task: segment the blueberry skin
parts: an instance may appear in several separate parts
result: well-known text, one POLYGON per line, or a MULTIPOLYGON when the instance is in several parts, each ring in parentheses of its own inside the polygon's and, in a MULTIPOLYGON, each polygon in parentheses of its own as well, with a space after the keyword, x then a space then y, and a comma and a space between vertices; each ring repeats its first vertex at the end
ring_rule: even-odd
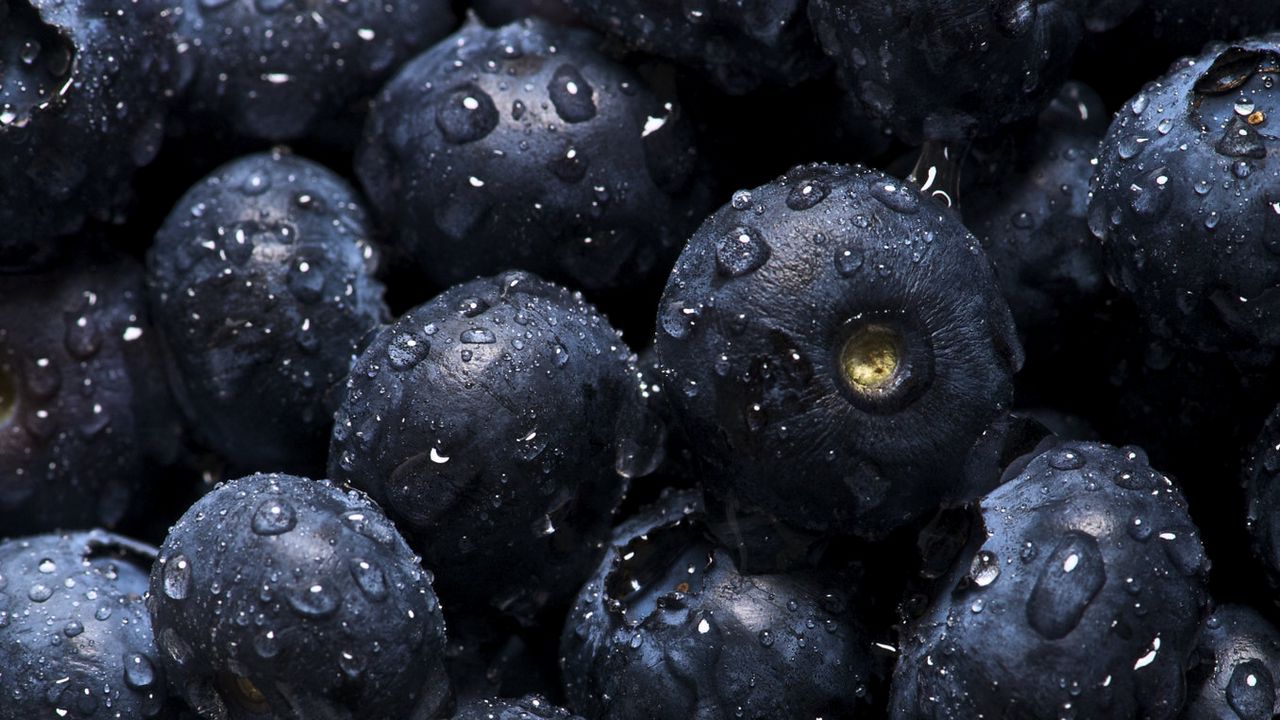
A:
POLYGON ((516 699, 491 699, 479 700, 465 704, 454 714, 453 720, 584 720, 564 709, 554 706, 541 696, 531 695, 516 699))
POLYGON ((448 0, 388 0, 384 2, 313 3, 300 0, 182 0, 176 29, 185 48, 187 82, 184 110, 198 127, 228 131, 240 137, 274 141, 300 140, 344 112, 350 112, 406 60, 440 39, 456 26, 448 0))
POLYGON ((90 250, 86 242, 85 252, 76 264, 54 271, 17 275, 0 274, 0 431, 0 534, 15 535, 99 526, 109 528, 118 526, 158 475, 149 468, 175 459, 181 433, 178 413, 166 386, 158 334, 148 318, 142 270, 134 261, 90 250))
POLYGON ((1082 0, 911 0, 889 3, 872 0, 811 0, 808 12, 823 50, 832 57, 846 83, 872 113, 904 141, 912 145, 931 140, 964 143, 978 136, 990 135, 1011 124, 1034 117, 1051 98, 1068 73, 1074 51, 1082 36, 1082 0))
POLYGON ((805 571, 773 575, 742 575, 727 552, 705 539, 700 522, 701 507, 695 490, 667 493, 658 503, 621 524, 608 544, 605 559, 581 591, 567 619, 561 643, 561 669, 570 708, 596 720, 673 720, 693 717, 710 720, 822 717, 872 717, 864 703, 870 676, 870 643, 851 612, 846 578, 831 572, 805 571))
POLYGON ((1251 608, 1237 605, 1220 606, 1203 624, 1196 652, 1197 666, 1188 676, 1188 702, 1181 716, 1182 720, 1268 720, 1280 714, 1280 699, 1277 695, 1277 679, 1280 675, 1280 633, 1272 624, 1251 608))
POLYGON ((631 394, 631 354, 616 331, 581 296, 526 273, 514 272, 461 284, 409 312, 376 336, 353 367, 335 424, 330 451, 330 476, 368 492, 410 536, 428 565, 438 573, 437 589, 451 611, 467 612, 488 606, 527 622, 545 606, 567 600, 594 566, 627 482, 615 473, 616 422, 631 394))
POLYGON ((1156 335, 1188 348, 1228 353, 1245 369, 1265 366, 1275 357, 1280 337, 1280 241, 1280 163, 1274 151, 1280 119, 1280 89, 1275 89, 1275 65, 1280 59, 1280 34, 1228 45, 1214 44, 1198 57, 1181 60, 1160 80, 1147 86, 1118 112, 1100 150, 1089 212, 1090 229, 1104 244, 1108 273, 1114 285, 1131 298, 1156 335))
POLYGON ((365 495, 322 481, 286 475, 258 474, 220 485, 195 503, 173 527, 151 572, 148 605, 171 686, 203 717, 235 720, 253 718, 437 718, 451 706, 451 689, 443 665, 446 626, 430 578, 390 521, 365 495))
POLYGON ((944 503, 976 497, 990 488, 985 477, 965 477, 964 466, 980 437, 1000 418, 1011 399, 1011 376, 1022 360, 1010 314, 979 245, 953 214, 892 177, 856 166, 816 165, 800 167, 757 189, 735 193, 733 201, 712 215, 691 239, 668 282, 661 304, 655 347, 667 377, 665 392, 701 460, 707 493, 724 501, 772 514, 795 527, 822 534, 847 533, 876 538, 944 503), (839 358, 844 342, 862 327, 884 325, 903 337, 903 379, 890 397, 877 401, 859 397, 846 382, 839 358))
POLYGON ((816 44, 805 11, 805 0, 708 0, 697 2, 653 2, 649 0, 565 0, 583 22, 621 41, 624 45, 694 69, 725 92, 739 96, 768 85, 793 86, 822 74, 829 66, 816 44))
POLYGON ((0 668, 1 720, 47 717, 104 720, 111 718, 173 718, 176 703, 168 700, 164 675, 143 598, 147 590, 149 568, 157 553, 153 547, 100 530, 63 535, 42 535, 12 539, 0 545, 0 668))
POLYGON ((634 73, 598 52, 599 37, 588 31, 562 28, 541 20, 528 20, 492 30, 474 21, 405 66, 377 97, 356 160, 356 171, 384 226, 432 282, 442 287, 516 267, 589 291, 636 287, 663 274, 704 209, 692 177, 695 156, 690 126, 675 101, 657 97, 634 73))
POLYGON ((968 718, 1177 718, 1185 693, 1184 677, 1207 602, 1206 580, 1209 565, 1180 491, 1166 477, 1150 468, 1141 450, 1078 442, 1045 451, 981 501, 978 530, 923 616, 903 636, 892 688, 891 718, 951 719, 968 718))
POLYGON ((991 262, 1024 341, 1059 334, 1064 320, 1084 316, 1104 297, 1107 283, 1102 266, 1102 249, 1087 227, 1089 188, 1099 143, 1106 130, 1109 115, 1097 94, 1081 83, 1068 82, 1040 116, 1035 130, 1021 140, 1010 158, 997 153, 982 170, 983 179, 963 193, 965 223, 978 238, 991 262))
POLYGON ((219 168, 188 191, 165 220, 148 255, 151 308, 165 337, 176 391, 190 421, 208 445, 226 457, 232 465, 248 471, 322 470, 336 399, 333 395, 365 341, 389 316, 375 272, 378 262, 365 210, 354 189, 334 173, 311 161, 277 151, 243 157, 219 168))
POLYGON ((170 103, 179 79, 163 1, 145 0, 130 4, 127 12, 107 12, 97 0, 10 0, 0 10, 5 26, 0 33, 0 63, 5 69, 5 81, 0 90, 0 206, 0 267, 20 267, 49 259, 53 237, 77 232, 88 218, 111 219, 129 199, 129 181, 135 170, 153 160, 163 139, 170 103))

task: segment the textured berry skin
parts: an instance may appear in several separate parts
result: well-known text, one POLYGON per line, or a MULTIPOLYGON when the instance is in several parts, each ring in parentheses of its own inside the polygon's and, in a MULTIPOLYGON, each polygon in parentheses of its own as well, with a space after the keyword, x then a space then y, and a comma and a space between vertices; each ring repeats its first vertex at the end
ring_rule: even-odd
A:
POLYGON ((980 436, 1000 418, 1011 394, 1011 375, 1022 359, 1008 308, 977 243, 953 214, 896 180, 862 167, 814 165, 799 168, 751 192, 741 191, 703 224, 684 250, 662 296, 655 347, 667 377, 664 389, 705 467, 701 475, 708 493, 728 503, 776 515, 782 522, 816 533, 850 532, 876 538, 945 502, 975 497, 988 489, 986 478, 965 478, 964 465, 980 436), (902 338, 901 379, 890 396, 876 400, 858 396, 846 382, 839 357, 843 344, 862 328, 886 326, 902 338))
POLYGON ((536 695, 530 695, 519 699, 490 699, 474 701, 463 705, 453 716, 453 720, 584 720, 564 709, 554 706, 543 697, 536 695))
POLYGON ((1168 479, 1150 468, 1142 451, 1082 442, 1047 450, 1030 461, 1017 475, 980 501, 980 516, 967 551, 944 580, 931 606, 904 636, 893 682, 890 718, 944 720, 967 718, 1177 718, 1185 693, 1184 676, 1207 601, 1206 580, 1209 565, 1181 494, 1168 479))
POLYGON ((831 572, 807 571, 778 575, 740 575, 729 554, 706 539, 701 530, 696 492, 673 492, 617 528, 601 565, 580 592, 562 635, 562 672, 570 708, 598 720, 746 719, 828 717, 872 717, 864 703, 870 674, 869 643, 850 609, 847 577, 831 572))
POLYGON ((1081 0, 911 0, 889 3, 872 0, 811 0, 808 11, 822 48, 833 58, 846 83, 871 112, 903 140, 914 145, 929 140, 961 143, 1035 116, 1051 98, 1066 77, 1075 48, 1082 36, 1081 0))
POLYGON ((767 84, 791 86, 812 78, 826 70, 827 64, 815 41, 805 11, 805 0, 707 0, 695 2, 653 2, 649 0, 566 0, 584 22, 634 48, 695 69, 720 88, 730 94, 744 94, 767 84))
POLYGON ((1089 190, 1096 155, 1109 118, 1101 99, 1090 89, 1075 82, 1067 83, 1040 116, 1036 129, 1020 142, 1010 158, 997 153, 979 173, 985 177, 963 193, 965 223, 983 244, 1024 341, 1034 334, 1055 335, 1064 320, 1087 313, 1102 297, 1106 287, 1101 248, 1090 233, 1087 222, 1089 190))
POLYGON ((1251 608, 1237 605, 1226 605, 1219 608, 1204 622, 1196 652, 1197 665, 1188 676, 1189 691, 1187 704, 1181 716, 1182 720, 1268 720, 1280 714, 1280 699, 1277 695, 1277 679, 1280 675, 1280 634, 1273 625, 1251 608))
POLYGON ((247 156, 223 166, 190 189, 165 220, 148 255, 151 306, 166 339, 173 380, 187 415, 207 443, 236 466, 250 470, 322 470, 335 405, 330 391, 344 379, 354 357, 388 315, 380 282, 373 277, 377 264, 366 214, 356 192, 336 174, 308 160, 277 152, 247 156))
POLYGON ((0 186, 0 267, 22 265, 48 258, 52 237, 78 232, 87 217, 109 219, 129 198, 129 181, 135 169, 150 162, 158 152, 178 75, 163 2, 144 0, 130 3, 127 12, 108 12, 95 0, 7 0, 0 8, 0 63, 5 69, 5 81, 0 88, 0 176, 6 179, 0 186))
POLYGON ((1118 113, 1101 147, 1089 214, 1090 229, 1104 244, 1108 272, 1115 286, 1131 297, 1156 334, 1186 347, 1228 352, 1244 367, 1260 367, 1272 361, 1280 344, 1280 230, 1280 162, 1276 158, 1275 127, 1280 126, 1280 88, 1275 88, 1280 51, 1280 34, 1230 45, 1214 44, 1198 57, 1178 61, 1167 76, 1147 86, 1118 113))
POLYGON ((0 533, 8 536, 97 526, 115 527, 123 520, 147 483, 161 480, 148 469, 153 462, 169 462, 176 456, 179 436, 178 413, 166 388, 158 336, 148 320, 142 270, 132 260, 87 254, 80 262, 55 272, 0 276, 0 438, 0 533))
POLYGON ((406 65, 377 97, 356 162, 357 174, 394 241, 413 256, 427 277, 441 287, 516 267, 590 291, 639 284, 666 273, 676 252, 705 210, 691 181, 694 162, 692 134, 678 106, 653 94, 634 73, 595 50, 600 38, 587 31, 562 28, 536 19, 491 30, 473 22, 406 65))
POLYGON ((163 673, 143 597, 147 590, 148 570, 155 557, 155 548, 100 530, 64 535, 42 535, 16 539, 0 544, 0 697, 0 720, 58 717, 81 720, 173 718, 176 703, 168 700, 163 673))
POLYGON ((626 484, 615 472, 615 420, 631 396, 630 353, 615 330, 578 295, 526 273, 514 272, 461 284, 405 314, 370 343, 353 368, 335 424, 330 451, 330 476, 368 492, 411 536, 428 566, 438 573, 438 588, 449 609, 467 613, 487 605, 527 621, 545 605, 567 600, 594 566, 626 484))
POLYGON ((439 717, 452 700, 444 665, 445 625, 429 576, 383 512, 361 493, 290 475, 256 475, 222 485, 195 503, 170 531, 151 574, 148 605, 171 685, 202 717, 235 720, 265 717, 402 719, 422 720, 439 717))
POLYGON ((198 124, 227 129, 241 137, 277 141, 297 140, 344 112, 353 110, 358 100, 369 95, 406 60, 446 35, 456 24, 448 0, 387 0, 383 2, 308 2, 301 0, 182 0, 178 28, 188 62, 184 70, 189 76, 185 108, 198 124))

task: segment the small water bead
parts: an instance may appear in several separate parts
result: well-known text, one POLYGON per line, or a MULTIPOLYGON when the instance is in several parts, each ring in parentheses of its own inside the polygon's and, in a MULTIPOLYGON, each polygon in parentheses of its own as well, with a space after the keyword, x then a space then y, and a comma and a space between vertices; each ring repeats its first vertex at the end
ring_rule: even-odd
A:
POLYGON ((994 552, 983 550, 976 554, 971 564, 969 578, 977 587, 987 587, 997 580, 1001 572, 998 559, 994 552))

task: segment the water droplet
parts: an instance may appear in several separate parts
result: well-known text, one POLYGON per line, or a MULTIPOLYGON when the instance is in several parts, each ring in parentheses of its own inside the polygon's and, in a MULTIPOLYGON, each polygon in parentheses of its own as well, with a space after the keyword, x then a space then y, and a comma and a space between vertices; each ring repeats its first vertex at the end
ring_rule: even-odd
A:
POLYGON ((1079 469, 1085 465, 1085 461, 1082 455, 1077 451, 1070 449, 1061 449, 1053 452, 1049 459, 1049 463, 1053 468, 1065 471, 1079 469))
POLYGON ((456 144, 462 144, 476 141, 485 137, 499 124, 499 113, 490 96, 483 90, 471 82, 455 88, 448 93, 437 108, 435 120, 438 127, 447 141, 456 144))
POLYGON ((251 519, 251 527, 254 533, 263 536, 279 535, 288 532, 296 526, 296 513, 292 506, 285 502, 274 498, 268 498, 260 503, 251 519))
POLYGON ((772 632, 765 628, 758 633, 758 638, 761 645, 766 648, 771 647, 774 643, 774 638, 772 632))
POLYGON ((27 594, 28 598, 32 601, 37 603, 41 603, 47 600, 52 596, 53 592, 51 587, 42 583, 37 583, 32 585, 27 594))
POLYGON ((385 600, 388 596, 388 590, 386 578, 380 567, 358 558, 351 561, 349 565, 350 571, 357 585, 363 593, 373 601, 378 602, 385 600))
POLYGON ((852 276, 861 268, 864 263, 864 257, 859 249, 851 247, 837 249, 834 255, 834 259, 836 270, 841 276, 848 277, 852 276))
POLYGON ((461 342, 467 344, 492 344, 496 342, 496 338, 493 332, 487 329, 481 328, 472 328, 462 332, 459 337, 461 342))
POLYGON ((826 183, 821 180, 814 179, 802 182, 791 189, 786 200, 787 205, 791 210, 802 211, 812 208, 824 200, 829 195, 829 188, 826 183))
POLYGON ((322 584, 303 585, 291 589, 287 596, 288 604, 299 616, 311 619, 322 619, 330 616, 337 611, 340 599, 334 591, 327 586, 322 584))
POLYGON ((156 674, 154 666, 147 656, 136 653, 129 653, 124 656, 124 680, 126 685, 136 690, 146 690, 156 685, 156 674))
POLYGON ((1088 534, 1072 531, 1066 536, 1046 559, 1026 606, 1028 622, 1042 636, 1051 640, 1063 638, 1076 627, 1089 604, 1101 589, 1106 579, 1102 555, 1096 540, 1088 534))
POLYGON ((994 552, 983 550, 977 553, 971 563, 969 578, 977 587, 986 587, 994 583, 1001 573, 998 559, 994 552))
POLYGON ((897 212, 905 214, 913 214, 919 211, 920 200, 918 192, 910 186, 892 181, 882 181, 871 184, 871 195, 887 207, 897 212))
POLYGON ((547 86, 548 92, 556 111, 563 120, 569 123, 583 122, 595 117, 597 110, 593 96, 594 90, 577 68, 569 64, 563 64, 557 68, 547 86))
POLYGON ((738 227, 716 240, 716 269, 720 275, 733 278, 744 276, 758 269, 766 263, 771 255, 771 248, 754 228, 738 227))
POLYGON ((171 558, 165 562, 162 574, 162 586, 164 594, 174 600, 183 600, 188 596, 192 581, 192 572, 191 565, 186 556, 181 554, 171 558))
POLYGON ((747 190, 738 190, 733 193, 731 197, 731 206, 736 210, 745 210, 750 208, 752 200, 752 193, 747 190))
POLYGON ((694 327, 700 312, 697 308, 686 307, 682 301, 672 301, 666 305, 661 315, 660 322, 663 331, 675 339, 682 339, 688 336, 694 327))
POLYGON ((408 333, 402 333, 390 342, 387 351, 388 361, 393 370, 404 371, 410 369, 426 358, 429 353, 430 345, 428 341, 408 333))

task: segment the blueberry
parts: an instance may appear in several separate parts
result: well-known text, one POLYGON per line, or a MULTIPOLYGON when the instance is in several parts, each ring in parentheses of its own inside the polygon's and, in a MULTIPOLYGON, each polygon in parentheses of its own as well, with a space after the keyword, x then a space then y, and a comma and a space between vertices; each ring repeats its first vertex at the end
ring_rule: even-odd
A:
POLYGON ((389 0, 382 2, 309 3, 298 0, 181 0, 177 28, 189 65, 184 69, 190 77, 185 97, 185 110, 197 125, 231 132, 240 137, 279 141, 295 140, 313 134, 319 126, 350 110, 409 58, 445 35, 454 27, 455 19, 447 0, 389 0))
POLYGON ((78 263, 54 271, 0 276, 0 444, 0 534, 13 535, 97 526, 117 527, 159 479, 150 468, 175 459, 179 437, 178 415, 163 379, 163 364, 157 334, 148 319, 142 270, 133 261, 89 250, 89 242, 78 263))
POLYGON ((474 22, 407 64, 377 97, 356 162, 357 172, 385 226, 433 282, 443 286, 516 267, 593 291, 635 286, 664 272, 702 210, 692 179, 694 157, 690 129, 675 101, 659 99, 635 74, 596 51, 598 38, 588 31, 560 28, 537 19, 488 30, 474 22))
POLYGON ((0 692, 6 700, 1 715, 6 718, 64 717, 101 719, 171 717, 176 703, 168 700, 165 679, 143 598, 147 590, 148 571, 157 551, 150 546, 99 530, 65 535, 42 535, 13 539, 0 545, 0 692))
POLYGON ((1048 448, 982 500, 968 547, 939 587, 933 602, 903 636, 892 688, 892 719, 997 717, 1044 718, 1176 718, 1185 692, 1184 678, 1206 602, 1208 562, 1180 491, 1164 476, 1151 468, 1141 450, 1080 442, 1048 448))
POLYGON ((1076 46, 1082 37, 1081 1, 1077 0, 917 0, 889 3, 872 0, 811 0, 808 11, 822 48, 833 58, 845 81, 872 113, 909 144, 930 140, 963 143, 977 136, 989 135, 1015 122, 1034 117, 1066 78, 1076 46))
POLYGON ((1280 634, 1274 626, 1253 609, 1237 605, 1225 605, 1220 607, 1204 622, 1196 652, 1197 665, 1188 676, 1189 693, 1185 709, 1180 717, 1186 720, 1268 720, 1280 714, 1280 698, 1277 694, 1277 679, 1280 675, 1280 634))
POLYGON ((461 284, 405 314, 370 343, 353 368, 336 421, 330 451, 331 477, 367 491, 407 531, 428 565, 438 573, 438 588, 449 609, 468 613, 488 606, 529 621, 544 607, 568 599, 593 566, 627 482, 615 473, 616 420, 630 397, 630 352, 610 325, 577 295, 529 274, 514 272, 461 284))
POLYGON ((701 507, 694 492, 668 493, 659 503, 620 525, 608 545, 604 561, 580 593, 562 634, 562 672, 570 708, 596 720, 715 718, 871 717, 864 705, 870 680, 870 648, 848 596, 850 578, 828 571, 807 571, 778 575, 742 575, 729 554, 706 539, 699 520, 701 507))
POLYGON ((971 498, 988 489, 983 473, 966 477, 965 464, 984 432, 1004 417, 1021 351, 1008 311, 985 257, 955 216, 910 185, 862 167, 816 165, 797 168, 772 183, 737 194, 696 232, 679 260, 662 298, 655 347, 667 378, 664 389, 705 468, 701 473, 708 493, 730 504, 774 515, 796 528, 823 534, 850 532, 876 538, 946 502, 971 498))
POLYGON ((453 720, 583 720, 564 709, 555 706, 542 697, 535 694, 514 700, 506 699, 486 699, 464 704, 453 716, 453 720))
POLYGON ((236 719, 279 717, 435 718, 451 704, 451 689, 443 665, 446 627, 430 579, 393 525, 365 495, 329 484, 288 475, 256 475, 222 485, 195 503, 170 531, 151 574, 148 604, 171 685, 202 717, 236 719))
POLYGON ((249 470, 322 471, 335 403, 330 391, 342 381, 364 342, 388 316, 381 284, 372 276, 378 262, 363 205, 353 189, 334 173, 310 161, 278 151, 244 157, 222 167, 191 188, 168 215, 148 255, 151 307, 166 338, 177 392, 191 422, 208 444, 239 468, 249 470))
POLYGON ((128 11, 115 12, 92 0, 1 0, 0 9, 0 63, 5 77, 0 86, 0 223, 0 266, 19 266, 46 260, 54 249, 52 237, 78 232, 88 216, 107 220, 124 208, 133 171, 153 160, 162 142, 171 98, 178 82, 175 57, 162 1, 146 0, 130 3, 128 11))
POLYGON ((1100 151, 1089 214, 1090 229, 1104 244, 1108 272, 1115 285, 1132 299, 1155 334, 1178 345, 1213 352, 1228 352, 1244 368, 1264 367, 1276 356, 1280 337, 1280 247, 1280 169, 1267 161, 1280 117, 1280 92, 1275 65, 1280 56, 1280 35, 1228 45, 1215 44, 1198 57, 1177 62, 1168 75, 1143 89, 1117 113, 1100 151))
POLYGON ((695 69, 720 88, 732 94, 744 94, 768 84, 790 86, 815 77, 825 70, 827 64, 818 48, 806 17, 804 0, 688 0, 678 3, 656 3, 643 0, 567 0, 567 4, 578 13, 582 21, 634 48, 695 69))
POLYGON ((1064 322, 1087 317, 1105 296, 1106 280, 1103 272, 1101 248, 1089 232, 1087 221, 1089 190, 1097 150, 1109 117, 1099 96, 1087 86, 1068 82, 1040 116, 1036 129, 1021 141, 1012 153, 988 152, 982 171, 983 179, 972 184, 963 195, 966 224, 983 244, 1025 343, 1043 344, 1044 337, 1060 336, 1064 322))

